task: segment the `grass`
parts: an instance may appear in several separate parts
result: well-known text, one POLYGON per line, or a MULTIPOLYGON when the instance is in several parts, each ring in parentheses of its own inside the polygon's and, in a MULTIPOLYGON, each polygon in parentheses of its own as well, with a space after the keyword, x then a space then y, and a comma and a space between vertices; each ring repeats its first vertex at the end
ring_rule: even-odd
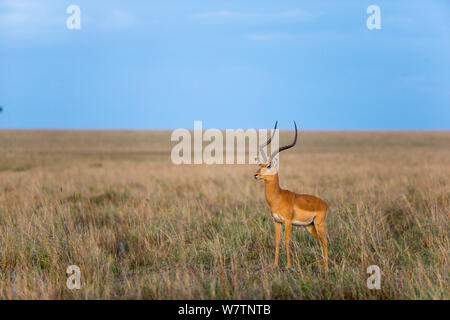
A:
MULTIPOLYGON (((282 154, 280 168, 281 186, 298 192, 318 195, 329 203, 328 227, 330 270, 327 278, 322 268, 319 244, 304 230, 296 228, 291 236, 292 268, 286 270, 284 248, 281 244, 280 268, 273 268, 274 238, 272 219, 265 201, 262 184, 252 179, 256 165, 197 165, 175 166, 170 161, 170 132, 160 131, 0 131, 0 298, 5 299, 381 299, 449 299, 450 132, 302 132, 298 145, 282 154), (382 270, 381 290, 368 290, 366 268, 374 263, 382 270), (68 290, 66 268, 73 263, 81 268, 81 290, 68 290)), ((282 135, 282 141, 290 140, 290 135, 282 135)))

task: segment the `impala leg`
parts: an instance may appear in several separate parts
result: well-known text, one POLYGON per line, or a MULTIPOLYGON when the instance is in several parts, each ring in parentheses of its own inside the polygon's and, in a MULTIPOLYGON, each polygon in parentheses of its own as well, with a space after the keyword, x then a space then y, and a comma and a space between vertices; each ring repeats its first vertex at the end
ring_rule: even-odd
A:
POLYGON ((313 224, 309 224, 311 225, 305 226, 305 229, 316 239, 320 242, 319 236, 318 235, 313 224))
POLYGON ((325 225, 322 223, 320 223, 314 226, 318 235, 318 237, 322 245, 323 256, 324 260, 325 268, 326 272, 328 272, 328 265, 327 246, 327 240, 325 230, 325 225))
POLYGON ((285 222, 285 242, 287 261, 287 266, 288 268, 291 266, 290 261, 289 248, 290 234, 292 226, 292 222, 287 220, 285 222))
POLYGON ((274 220, 275 238, 275 257, 274 266, 278 266, 279 245, 281 234, 281 224, 275 221, 274 220))

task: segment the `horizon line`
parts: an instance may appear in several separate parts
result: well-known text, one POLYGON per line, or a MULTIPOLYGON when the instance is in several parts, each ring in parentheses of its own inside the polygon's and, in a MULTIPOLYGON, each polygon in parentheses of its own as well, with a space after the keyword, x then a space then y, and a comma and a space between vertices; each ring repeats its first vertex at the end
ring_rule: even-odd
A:
MULTIPOLYGON (((146 129, 126 128, 0 128, 0 132, 5 131, 162 131, 171 131, 179 129, 185 129, 191 131, 195 130, 192 128, 174 128, 154 129, 150 128, 146 129)), ((446 131, 450 131, 450 129, 446 129, 442 128, 438 129, 398 129, 394 128, 384 129, 365 129, 361 128, 355 129, 339 129, 335 128, 329 129, 305 129, 299 128, 299 131, 321 131, 330 132, 334 131, 351 132, 406 132, 410 131, 421 132, 446 131)), ((259 130, 263 129, 270 130, 273 128, 238 128, 202 128, 202 132, 209 129, 217 129, 222 131, 229 129, 241 129, 245 130, 252 129, 259 130)), ((292 129, 277 129, 280 131, 295 131, 292 129)))

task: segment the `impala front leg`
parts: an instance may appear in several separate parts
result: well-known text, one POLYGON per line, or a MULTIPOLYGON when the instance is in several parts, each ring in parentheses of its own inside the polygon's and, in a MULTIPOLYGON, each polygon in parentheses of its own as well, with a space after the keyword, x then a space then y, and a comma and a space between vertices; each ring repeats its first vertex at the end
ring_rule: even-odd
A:
POLYGON ((279 245, 281 233, 281 224, 275 221, 274 220, 275 238, 275 258, 274 265, 275 267, 278 266, 279 245))
POLYGON ((287 267, 288 269, 291 265, 290 263, 289 246, 290 234, 292 226, 292 221, 290 220, 286 220, 285 223, 285 243, 287 259, 287 267))

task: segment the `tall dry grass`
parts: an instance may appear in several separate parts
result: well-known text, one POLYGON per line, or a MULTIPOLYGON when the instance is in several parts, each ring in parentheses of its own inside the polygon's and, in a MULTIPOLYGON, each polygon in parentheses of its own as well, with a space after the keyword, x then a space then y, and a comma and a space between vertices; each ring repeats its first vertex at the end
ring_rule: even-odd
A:
POLYGON ((329 203, 328 228, 330 268, 328 278, 323 272, 319 244, 304 230, 296 228, 291 236, 292 269, 285 269, 284 248, 282 244, 279 268, 273 268, 274 242, 272 219, 263 195, 263 184, 252 179, 256 165, 200 165, 176 166, 170 163, 170 136, 168 132, 98 131, 87 132, 65 131, 0 131, 0 299, 108 299, 112 298, 161 299, 249 299, 449 299, 449 278, 450 132, 304 132, 294 149, 283 153, 280 166, 281 186, 302 193, 316 194, 329 203), (81 268, 81 290, 69 290, 66 286, 66 268, 73 263, 81 268), (374 264, 382 268, 381 290, 368 290, 366 268, 374 264))

